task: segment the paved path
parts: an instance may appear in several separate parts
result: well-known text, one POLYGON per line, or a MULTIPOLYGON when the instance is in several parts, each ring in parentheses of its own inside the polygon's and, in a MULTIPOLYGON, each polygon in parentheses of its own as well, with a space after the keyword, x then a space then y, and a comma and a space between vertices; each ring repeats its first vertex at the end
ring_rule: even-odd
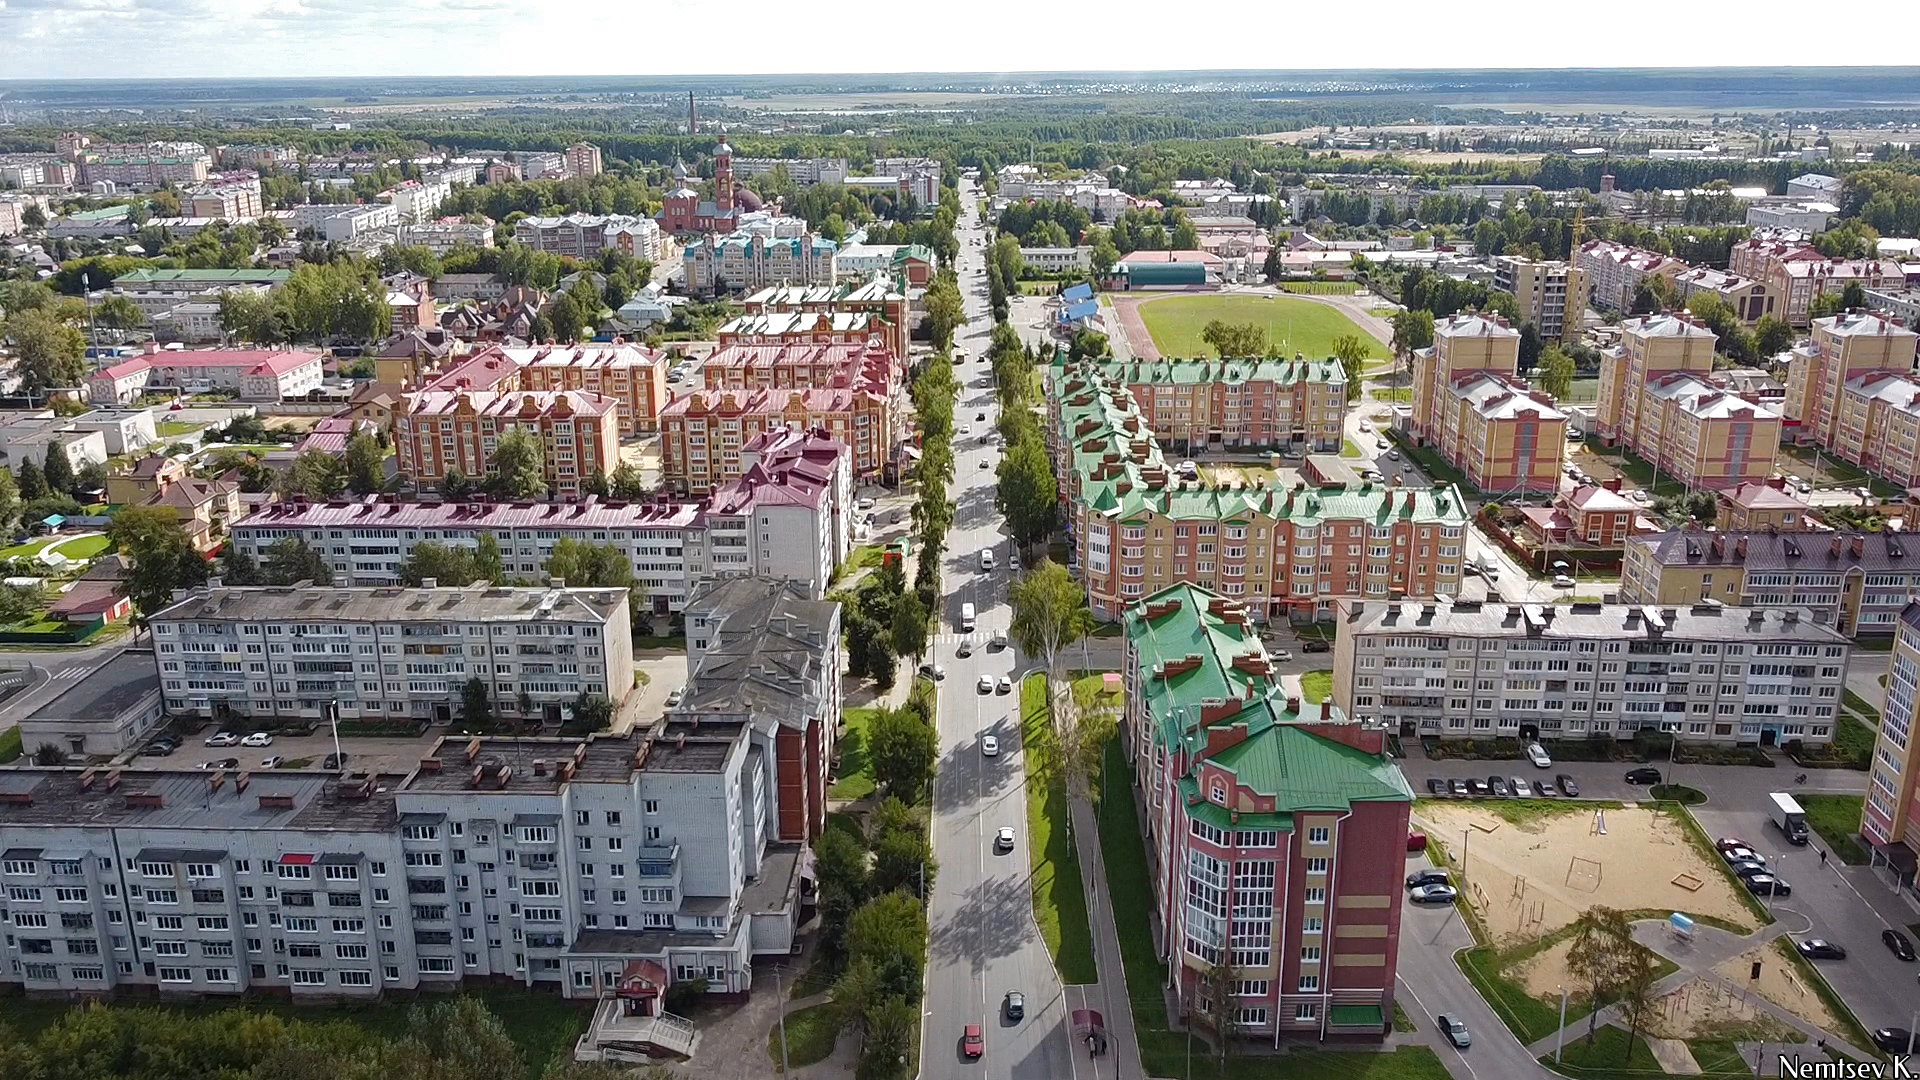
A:
MULTIPOLYGON (((1145 1076, 1130 1006, 1117 928, 1106 882, 1106 871, 1099 843, 1095 813, 1087 800, 1075 798, 1071 808, 1075 844, 1080 863, 1092 930, 1098 979, 1095 984, 1066 987, 1069 1008, 1086 1008, 1101 1013, 1108 1031, 1107 1055, 1089 1059, 1089 1077, 1128 1080, 1145 1076)), ((1112 782, 1129 783, 1125 777, 1112 782)))

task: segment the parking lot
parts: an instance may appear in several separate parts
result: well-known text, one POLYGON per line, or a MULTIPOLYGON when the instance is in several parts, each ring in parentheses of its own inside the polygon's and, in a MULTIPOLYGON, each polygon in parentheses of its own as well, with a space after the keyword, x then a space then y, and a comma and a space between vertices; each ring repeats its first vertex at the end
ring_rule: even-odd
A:
MULTIPOLYGON (((206 747, 203 742, 217 730, 210 724, 184 740, 183 745, 170 756, 140 758, 141 763, 165 767, 192 767, 205 762, 236 759, 242 768, 259 769, 269 757, 285 758, 285 767, 322 767, 325 757, 335 751, 334 739, 324 727, 307 736, 276 735, 269 747, 206 747)), ((687 662, 684 650, 648 649, 636 656, 636 668, 647 676, 645 684, 635 688, 617 715, 614 726, 619 731, 651 723, 664 713, 667 695, 686 682, 687 662)), ((380 736, 343 736, 338 743, 352 770, 391 773, 409 772, 456 724, 430 724, 425 734, 416 738, 380 736)), ((247 734, 245 726, 236 723, 234 734, 247 734)))

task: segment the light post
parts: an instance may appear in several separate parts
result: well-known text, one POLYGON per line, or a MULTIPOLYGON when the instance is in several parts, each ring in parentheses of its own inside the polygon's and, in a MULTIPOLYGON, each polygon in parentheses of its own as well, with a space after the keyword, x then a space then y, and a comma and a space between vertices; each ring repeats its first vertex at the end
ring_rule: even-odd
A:
POLYGON ((1555 1062, 1556 1066, 1560 1064, 1564 1041, 1564 1033, 1566 1025, 1566 1015, 1568 1000, 1568 993, 1565 987, 1560 986, 1561 1000, 1559 1019, 1559 1027, 1556 1033, 1555 1062))

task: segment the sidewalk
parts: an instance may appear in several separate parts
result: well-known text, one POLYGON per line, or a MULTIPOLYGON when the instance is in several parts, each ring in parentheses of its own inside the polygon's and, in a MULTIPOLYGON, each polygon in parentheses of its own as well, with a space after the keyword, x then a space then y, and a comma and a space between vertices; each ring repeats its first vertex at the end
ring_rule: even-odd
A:
POLYGON ((1134 1080, 1145 1076, 1134 1028, 1114 914, 1105 887, 1106 876, 1094 810, 1084 798, 1074 798, 1071 807, 1074 837, 1093 936, 1098 982, 1071 988, 1069 1001, 1076 991, 1084 1007, 1101 1013, 1107 1029, 1108 1049, 1106 1056, 1094 1059, 1093 1076, 1115 1080, 1134 1080))

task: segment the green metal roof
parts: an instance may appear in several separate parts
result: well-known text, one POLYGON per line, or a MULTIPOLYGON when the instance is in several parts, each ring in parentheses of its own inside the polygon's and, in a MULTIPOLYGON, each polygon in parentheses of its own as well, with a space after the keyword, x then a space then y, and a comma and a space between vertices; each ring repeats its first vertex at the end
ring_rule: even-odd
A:
POLYGON ((1127 277, 1132 284, 1200 284, 1206 282, 1206 266, 1201 262, 1185 262, 1157 261, 1153 262, 1122 262, 1115 265, 1113 273, 1127 277))
POLYGON ((283 269, 161 269, 142 267, 117 277, 114 282, 119 285, 166 282, 223 283, 280 283, 290 278, 292 271, 283 269))
POLYGON ((67 220, 77 222, 92 222, 116 220, 128 216, 132 208, 124 203, 91 210, 76 211, 65 216, 67 220))
POLYGON ((1277 798, 1276 810, 1291 813, 1346 810, 1354 802, 1411 801, 1413 792, 1398 767, 1387 760, 1279 721, 1210 757, 1208 761, 1234 774, 1239 782, 1258 794, 1277 798))
POLYGON ((1334 1027, 1370 1027, 1376 1029, 1385 1029, 1385 1020, 1383 1007, 1378 1005, 1339 1004, 1330 1006, 1328 1013, 1328 1025, 1334 1027))
POLYGON ((1304 382, 1344 386, 1346 379, 1344 370, 1336 359, 1318 360, 1263 358, 1221 360, 1203 358, 1165 358, 1149 361, 1100 361, 1092 365, 1104 375, 1126 384, 1187 385, 1235 384, 1262 381, 1288 385, 1304 382))

